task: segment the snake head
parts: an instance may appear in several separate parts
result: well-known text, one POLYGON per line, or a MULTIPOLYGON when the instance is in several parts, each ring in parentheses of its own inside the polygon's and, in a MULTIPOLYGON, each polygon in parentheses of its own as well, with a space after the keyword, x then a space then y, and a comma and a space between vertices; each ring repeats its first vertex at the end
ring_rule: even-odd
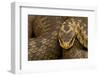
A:
POLYGON ((60 46, 65 49, 68 49, 72 47, 74 43, 76 36, 75 30, 74 26, 75 28, 75 23, 73 22, 73 18, 72 20, 67 20, 64 22, 63 23, 59 31, 58 39, 59 39, 60 46))

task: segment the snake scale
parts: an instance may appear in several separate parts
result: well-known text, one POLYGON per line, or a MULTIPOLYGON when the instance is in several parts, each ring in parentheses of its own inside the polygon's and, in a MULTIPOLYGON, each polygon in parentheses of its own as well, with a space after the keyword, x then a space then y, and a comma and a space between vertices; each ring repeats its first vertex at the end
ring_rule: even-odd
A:
POLYGON ((87 45, 88 41, 87 28, 88 28, 87 25, 87 17, 77 17, 61 16, 32 16, 30 15, 28 19, 29 19, 28 22, 28 60, 43 60, 58 59, 69 58, 67 59, 72 58, 87 58, 88 51, 86 50, 88 49, 87 45))

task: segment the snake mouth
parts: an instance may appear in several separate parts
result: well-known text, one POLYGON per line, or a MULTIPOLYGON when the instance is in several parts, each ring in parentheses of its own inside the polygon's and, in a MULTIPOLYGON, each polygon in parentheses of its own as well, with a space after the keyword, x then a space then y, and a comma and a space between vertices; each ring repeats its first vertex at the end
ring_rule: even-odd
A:
POLYGON ((74 43, 76 36, 74 36, 70 39, 71 40, 67 42, 62 40, 63 39, 59 38, 59 42, 61 47, 65 49, 68 49, 72 47, 74 43))

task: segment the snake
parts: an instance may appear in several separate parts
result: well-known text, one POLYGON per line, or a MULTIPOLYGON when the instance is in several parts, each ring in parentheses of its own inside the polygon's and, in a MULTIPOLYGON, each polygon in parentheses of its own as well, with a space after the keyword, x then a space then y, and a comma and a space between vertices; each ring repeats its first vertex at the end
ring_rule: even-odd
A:
POLYGON ((88 54, 87 52, 88 46, 88 29, 87 31, 88 28, 87 17, 70 17, 70 18, 64 21, 60 29, 58 38, 59 40, 60 45, 63 49, 63 58, 87 58, 88 54))
POLYGON ((35 18, 33 20, 31 28, 28 30, 32 29, 30 30, 33 30, 34 33, 30 33, 34 35, 32 36, 30 36, 28 42, 28 60, 46 60, 53 59, 57 59, 61 58, 61 48, 59 44, 58 37, 57 39, 59 28, 60 30, 61 25, 66 18, 67 17, 53 16, 34 16, 35 18))
POLYGON ((84 21, 83 20, 87 19, 85 18, 72 17, 71 19, 71 17, 65 21, 64 22, 61 27, 61 28, 59 32, 59 40, 61 47, 65 48, 63 49, 68 49, 72 47, 75 41, 75 38, 77 38, 81 44, 82 45, 86 48, 88 48, 88 33, 87 28, 88 30, 87 23, 84 21))
MULTIPOLYGON (((76 17, 72 17, 72 18, 68 16, 45 16, 47 15, 42 16, 38 15, 33 15, 35 16, 29 16, 28 29, 28 36, 29 34, 28 39, 28 60, 47 60, 54 59, 71 58, 82 58, 87 57, 87 51, 86 51, 85 52, 83 47, 87 48, 87 42, 88 38, 87 36, 87 31, 83 31, 87 29, 87 24, 83 24, 84 19, 82 20, 83 16, 82 18, 76 17), (76 47, 76 52, 72 50, 73 49, 75 49, 76 47), (81 55, 77 54, 80 53, 81 55), (79 44, 79 46, 76 45, 79 44), (81 51, 80 49, 81 46, 81 51), (86 29, 85 27, 86 25, 86 29), (76 42, 77 44, 75 44, 76 42), (78 43, 77 42, 78 40, 78 43), (71 54, 73 55, 70 55, 71 54)), ((88 49, 84 49, 86 50, 88 49)))

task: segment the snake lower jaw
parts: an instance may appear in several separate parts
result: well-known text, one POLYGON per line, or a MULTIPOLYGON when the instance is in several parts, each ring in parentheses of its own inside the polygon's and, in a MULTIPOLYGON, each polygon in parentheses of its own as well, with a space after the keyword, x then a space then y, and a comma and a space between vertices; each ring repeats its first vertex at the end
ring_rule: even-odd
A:
POLYGON ((59 39, 60 46, 65 49, 70 49, 73 45, 76 38, 76 36, 75 36, 68 42, 64 42, 63 40, 59 39))

